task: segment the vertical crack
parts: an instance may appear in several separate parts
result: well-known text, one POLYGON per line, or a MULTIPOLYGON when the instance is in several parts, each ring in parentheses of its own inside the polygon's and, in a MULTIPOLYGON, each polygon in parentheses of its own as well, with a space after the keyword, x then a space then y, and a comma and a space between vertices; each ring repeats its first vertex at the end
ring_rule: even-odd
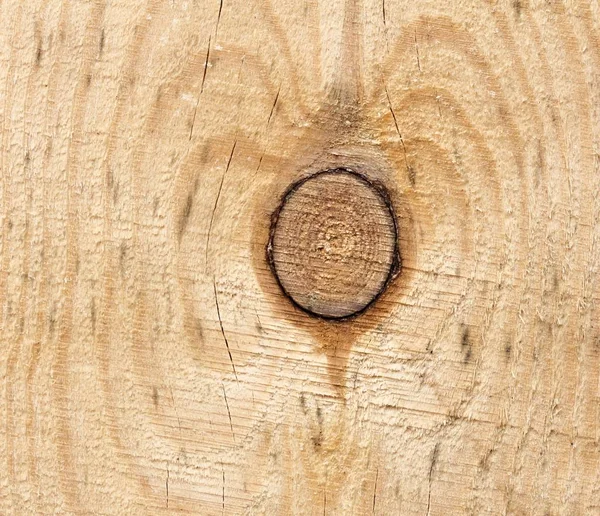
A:
POLYGON ((217 37, 219 25, 221 17, 223 5, 223 0, 220 0, 220 2, 217 20, 216 25, 215 34, 215 38, 217 37))
POLYGON ((211 45, 211 36, 209 36, 207 52, 204 66, 203 79, 202 77, 201 88, 200 93, 204 92, 203 91, 206 78, 209 61, 211 45))
POLYGON ((227 397, 225 389, 224 384, 222 384, 223 395, 229 418, 230 426, 233 439, 233 440, 235 444, 235 434, 233 428, 231 415, 227 397))
POLYGON ((375 514, 376 500, 377 485, 378 479, 378 467, 376 471, 376 475, 373 493, 373 499, 372 510, 373 514, 375 514))
POLYGON ((408 162, 406 147, 404 141, 403 137, 400 131, 396 116, 392 106, 391 100, 386 85, 385 90, 388 103, 389 109, 392 115, 393 121, 402 146, 404 155, 405 163, 411 183, 414 184, 414 171, 410 166, 408 162))
POLYGON ((434 470, 437 460, 439 452, 439 443, 436 444, 432 453, 431 465, 430 466, 428 478, 428 495, 427 510, 426 514, 429 516, 430 512, 431 502, 431 496, 432 478, 434 470))
POLYGON ((208 257, 210 245, 210 241, 212 232, 212 228, 216 211, 220 197, 225 178, 226 175, 230 167, 234 154, 237 143, 237 138, 234 142, 227 164, 226 169, 222 176, 217 195, 213 208, 209 224, 205 254, 205 267, 209 266, 208 265, 208 257))
POLYGON ((222 466, 222 514, 226 513, 225 512, 225 474, 223 464, 222 466))
POLYGON ((238 379, 236 370, 230 349, 229 343, 225 333, 220 313, 220 309, 218 300, 218 296, 216 284, 213 280, 213 285, 216 305, 217 313, 219 321, 221 332, 223 336, 229 357, 234 374, 237 381, 238 379))
POLYGON ((414 38, 416 54, 418 68, 421 73, 422 71, 420 61, 419 50, 417 38, 417 33, 415 28, 414 34, 414 38))
POLYGON ((167 461, 167 473, 165 485, 166 489, 166 508, 169 508, 169 481, 170 473, 169 468, 169 464, 167 461))

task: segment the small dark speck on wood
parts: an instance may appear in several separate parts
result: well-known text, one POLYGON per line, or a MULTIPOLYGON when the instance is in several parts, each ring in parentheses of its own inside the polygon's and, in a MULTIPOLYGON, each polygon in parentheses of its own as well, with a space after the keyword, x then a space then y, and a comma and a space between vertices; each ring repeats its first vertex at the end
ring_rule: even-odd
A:
POLYGON ((470 360, 472 353, 472 344, 470 338, 470 332, 469 327, 465 325, 463 328, 463 331, 461 339, 461 348, 464 353, 464 363, 466 363, 470 360))
POLYGON ((190 193, 187 198, 180 220, 179 226, 178 235, 180 241, 183 234, 187 225, 191 211, 193 202, 193 195, 194 194, 190 193))
POLYGON ((36 53, 36 57, 35 61, 36 67, 40 67, 43 51, 41 46, 41 42, 40 42, 37 47, 36 53))
POLYGON ((521 0, 513 0, 512 5, 513 8, 515 12, 516 16, 520 18, 522 13, 523 5, 521 0))
POLYGON ((105 44, 105 30, 103 29, 102 28, 99 40, 99 56, 101 56, 103 52, 105 44))

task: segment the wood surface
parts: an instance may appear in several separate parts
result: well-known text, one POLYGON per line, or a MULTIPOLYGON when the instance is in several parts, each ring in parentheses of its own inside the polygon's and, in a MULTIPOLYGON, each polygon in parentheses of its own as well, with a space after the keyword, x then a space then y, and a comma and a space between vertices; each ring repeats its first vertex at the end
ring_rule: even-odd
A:
POLYGON ((485 514, 600 515, 600 283, 600 3, 591 0, 1 0, 0 19, 0 514, 198 515, 440 515, 485 514), (402 269, 375 303, 357 317, 342 321, 321 320, 296 308, 282 292, 266 260, 271 218, 292 184, 319 171, 346 166, 386 188, 397 219, 402 269))

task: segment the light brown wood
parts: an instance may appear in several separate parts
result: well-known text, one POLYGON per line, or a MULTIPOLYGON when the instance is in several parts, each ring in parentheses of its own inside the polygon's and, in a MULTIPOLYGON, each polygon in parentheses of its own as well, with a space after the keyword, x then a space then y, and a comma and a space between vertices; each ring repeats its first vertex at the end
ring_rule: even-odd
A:
POLYGON ((2 0, 0 8, 0 514, 405 515, 600 515, 600 281, 600 6, 597 0, 119 0, 2 0), (283 294, 266 260, 272 217, 288 188, 302 178, 336 167, 350 168, 385 188, 396 214, 402 270, 363 314, 345 321, 326 321, 299 310, 283 294))

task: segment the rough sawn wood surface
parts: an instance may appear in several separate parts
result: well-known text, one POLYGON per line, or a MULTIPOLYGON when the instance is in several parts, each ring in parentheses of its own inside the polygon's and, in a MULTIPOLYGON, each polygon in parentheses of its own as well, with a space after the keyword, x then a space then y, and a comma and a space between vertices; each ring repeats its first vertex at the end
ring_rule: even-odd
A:
POLYGON ((2 0, 0 8, 0 514, 405 515, 495 514, 600 515, 599 299, 600 127, 600 3, 594 0, 2 0), (294 307, 280 290, 265 259, 271 218, 289 186, 310 174, 337 167, 348 167, 386 187, 397 216, 402 270, 375 304, 359 317, 341 322, 319 320, 294 307))

